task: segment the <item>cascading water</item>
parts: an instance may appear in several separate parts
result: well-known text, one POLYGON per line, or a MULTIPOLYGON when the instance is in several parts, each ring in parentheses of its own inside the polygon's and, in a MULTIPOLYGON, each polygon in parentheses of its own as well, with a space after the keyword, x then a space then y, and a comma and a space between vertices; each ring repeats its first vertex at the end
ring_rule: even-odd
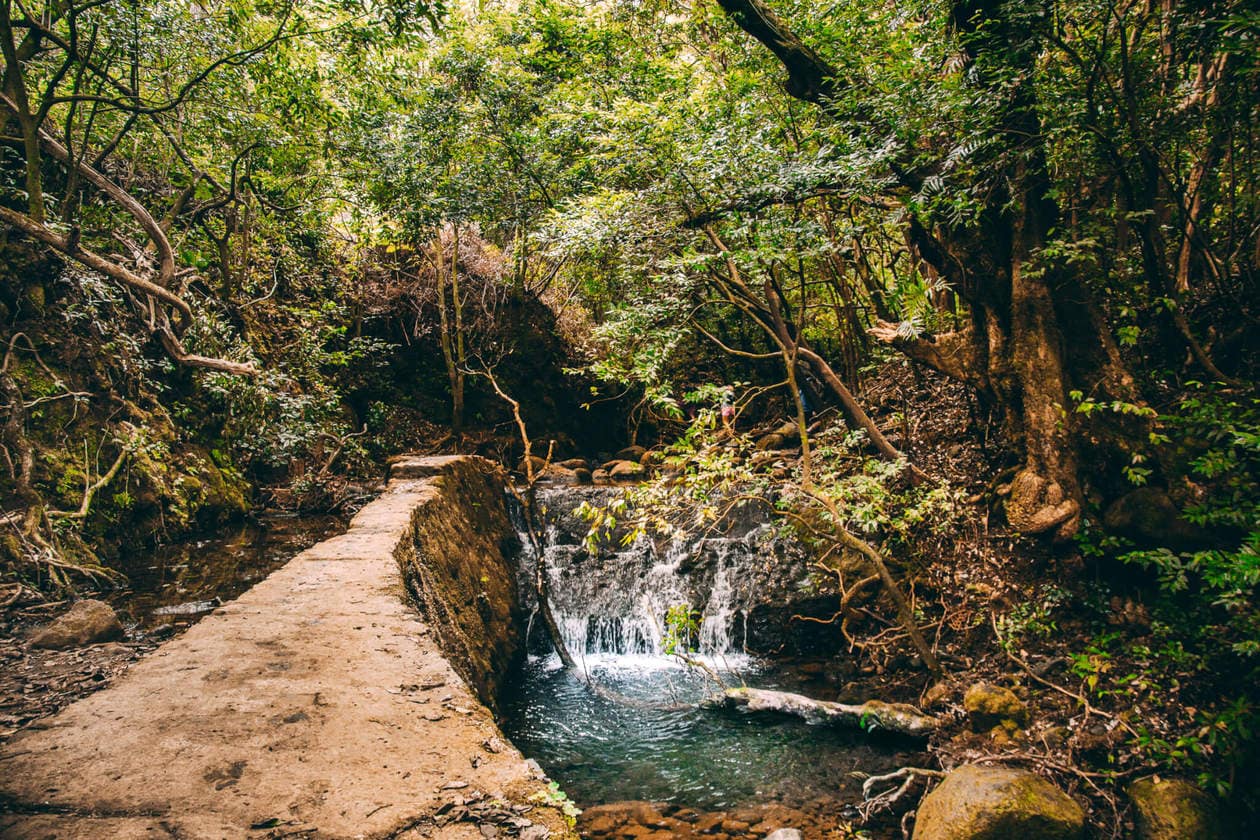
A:
POLYGON ((788 540, 774 538, 765 520, 750 516, 724 534, 658 546, 644 538, 624 547, 614 542, 593 554, 584 546, 585 524, 571 514, 581 501, 607 504, 616 488, 543 488, 538 499, 546 524, 539 557, 532 549, 518 508, 517 523, 522 532, 521 595, 532 610, 537 563, 543 562, 559 632, 581 673, 567 672, 542 638, 541 621, 533 621, 531 656, 503 705, 505 731, 525 754, 535 758, 580 805, 639 798, 703 808, 728 808, 766 800, 801 805, 821 795, 831 796, 855 768, 873 772, 896 764, 892 751, 870 746, 860 733, 804 726, 797 720, 753 719, 698 709, 697 700, 716 689, 714 675, 729 685, 798 688, 790 676, 749 652, 753 640, 763 649, 782 646, 782 638, 767 629, 814 596, 805 552, 788 540), (675 637, 699 669, 667 653, 671 610, 675 637))

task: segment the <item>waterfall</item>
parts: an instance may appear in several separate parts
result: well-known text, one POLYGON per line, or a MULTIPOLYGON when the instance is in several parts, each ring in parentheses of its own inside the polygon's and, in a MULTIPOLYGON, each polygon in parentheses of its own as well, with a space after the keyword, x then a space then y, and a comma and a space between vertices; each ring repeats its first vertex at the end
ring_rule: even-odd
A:
POLYGON ((593 556, 582 542, 585 530, 568 516, 581 499, 573 488, 553 488, 540 491, 540 508, 547 511, 541 558, 535 557, 519 509, 516 513, 521 536, 521 591, 526 605, 534 605, 534 572, 540 559, 544 565, 552 595, 552 609, 566 645, 574 657, 605 655, 666 657, 669 635, 668 616, 682 617, 673 630, 682 651, 706 658, 727 659, 743 654, 748 610, 752 605, 752 591, 739 585, 766 554, 764 528, 749 528, 742 535, 675 540, 661 545, 644 536, 627 546, 604 545, 593 556))

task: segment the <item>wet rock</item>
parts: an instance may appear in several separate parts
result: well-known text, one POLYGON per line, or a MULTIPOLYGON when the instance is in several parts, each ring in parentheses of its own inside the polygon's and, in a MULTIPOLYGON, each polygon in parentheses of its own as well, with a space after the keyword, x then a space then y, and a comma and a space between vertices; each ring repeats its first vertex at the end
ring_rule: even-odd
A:
POLYGON ((1019 727, 1027 727, 1029 720, 1029 713, 1026 705, 1010 689, 986 683, 976 683, 969 688, 964 697, 964 706, 969 716, 974 731, 987 731, 1000 726, 1009 721, 1019 727))
POLYGON ((517 466, 517 472, 522 475, 527 475, 531 466, 535 474, 542 473, 548 466, 546 459, 532 454, 528 459, 522 459, 517 466))
POLYGON ((107 604, 98 600, 86 599, 78 602, 66 613, 32 636, 30 643, 33 648, 64 649, 123 638, 124 631, 114 610, 107 604))
POLYGON ((572 458, 557 462, 556 466, 566 469, 575 471, 580 469, 589 471, 590 464, 583 458, 572 458))
POLYGON ((1007 840, 1018 837, 1022 840, 1080 840, 1084 837, 1085 817, 1083 809, 1069 796, 1042 778, 1028 771, 1002 767, 964 765, 951 772, 940 785, 925 798, 919 807, 913 836, 914 840, 1007 840))
POLYGON ((636 480, 646 476, 648 470, 636 461, 626 460, 613 460, 603 466, 613 480, 636 480))
POLYGON ((573 469, 573 476, 575 483, 583 485, 588 485, 592 483, 593 479, 593 475, 592 471, 584 467, 581 467, 573 469))
POLYGON ((575 471, 553 464, 547 467, 542 473, 542 477, 547 480, 566 483, 577 483, 575 475, 575 471))
POLYGON ((868 732, 881 729, 918 737, 927 737, 938 727, 936 719, 909 705, 870 700, 860 705, 817 700, 795 693, 743 687, 729 689, 705 699, 701 705, 710 708, 728 708, 747 713, 766 712, 795 715, 810 723, 826 723, 860 728, 868 732))
POLYGON ((1128 792, 1133 805, 1138 840, 1181 840, 1186 837, 1201 840, 1214 840, 1228 836, 1215 801, 1197 786, 1185 780, 1148 778, 1139 780, 1131 785, 1128 792))

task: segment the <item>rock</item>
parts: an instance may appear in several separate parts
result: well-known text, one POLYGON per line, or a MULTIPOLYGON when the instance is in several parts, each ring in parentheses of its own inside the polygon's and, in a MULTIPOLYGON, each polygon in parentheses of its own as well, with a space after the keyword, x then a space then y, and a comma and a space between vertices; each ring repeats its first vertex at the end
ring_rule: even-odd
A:
POLYGON ((593 474, 588 468, 574 468, 572 472, 575 483, 583 485, 588 485, 592 483, 593 479, 593 474))
POLYGON ((1108 530, 1151 546, 1166 546, 1173 549, 1189 549, 1201 547, 1208 542, 1208 534, 1183 518, 1180 510, 1164 490, 1154 487, 1141 487, 1130 492, 1113 502, 1104 513, 1104 523, 1108 530))
POLYGON ((611 460, 616 461, 631 461, 637 463, 641 460, 647 451, 645 447, 634 445, 625 448, 616 453, 611 460))
POLYGON ((1029 716, 1027 706, 1010 689, 986 683, 977 683, 969 688, 964 697, 964 706, 969 716, 974 732, 987 731, 1009 721, 1021 727, 1028 726, 1029 716))
POLYGON ((575 471, 552 464, 547 467, 542 474, 542 478, 555 482, 566 483, 578 483, 575 475, 575 471))
POLYGON ((766 835, 765 840, 803 840, 803 836, 800 830, 790 828, 780 828, 766 835))
POLYGON ((1215 802, 1207 793, 1186 780, 1148 778, 1136 781, 1130 786, 1128 793, 1134 807, 1137 840, 1181 840, 1186 837, 1201 840, 1212 840, 1228 836, 1215 802))
POLYGON ((759 451, 779 450, 784 448, 787 442, 783 436, 771 433, 761 437, 756 441, 755 448, 759 451))
POLYGON ((1042 778, 1028 771, 1002 767, 963 765, 950 773, 939 786, 924 798, 918 809, 913 840, 1052 840, 1080 840, 1084 837, 1085 817, 1083 809, 1069 796, 1042 778))
POLYGON ((648 471, 636 461, 624 460, 615 460, 603 465, 613 480, 636 480, 645 476, 648 471))
POLYGON ((606 482, 610 478, 608 470, 601 468, 594 470, 592 474, 592 481, 598 483, 606 482))
POLYGON ((528 464, 524 458, 520 461, 517 467, 517 472, 522 475, 528 475, 528 466, 532 466, 533 470, 536 475, 540 473, 547 467, 547 463, 545 459, 539 456, 531 455, 528 460, 528 464))
POLYGON ((78 602, 66 613, 32 636, 30 643, 32 647, 55 649, 64 649, 123 638, 124 632, 116 613, 109 605, 99 600, 87 599, 78 602))
POLYGON ((575 471, 580 469, 589 470, 590 464, 583 458, 572 458, 556 462, 556 466, 566 469, 575 471))
POLYGON ((938 720, 908 705, 871 700, 859 705, 817 700, 789 692, 744 687, 727 689, 702 701, 701 706, 707 708, 726 708, 748 713, 769 712, 799 716, 808 723, 824 723, 861 728, 865 731, 887 730, 918 737, 926 737, 936 730, 938 720))
POLYGON ((925 691, 922 698, 922 707, 929 708, 933 707, 947 699, 952 692, 950 686, 944 682, 936 682, 925 691))

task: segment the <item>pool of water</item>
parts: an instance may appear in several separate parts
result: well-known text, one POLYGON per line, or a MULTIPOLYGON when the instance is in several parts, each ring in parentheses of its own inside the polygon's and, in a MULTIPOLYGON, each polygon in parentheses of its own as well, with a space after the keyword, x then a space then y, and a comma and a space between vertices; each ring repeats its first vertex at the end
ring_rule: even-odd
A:
POLYGON ((180 626, 192 623, 221 604, 238 596, 303 550, 346 529, 344 520, 333 516, 269 516, 243 522, 212 537, 172 544, 124 557, 119 566, 128 579, 128 585, 107 595, 124 623, 148 631, 166 625, 180 626))
MULTIPOLYGON (((504 731, 525 755, 535 759, 572 799, 584 806, 627 800, 666 802, 704 810, 722 810, 772 801, 797 808, 823 798, 856 801, 861 779, 853 774, 883 772, 904 765, 907 745, 873 742, 862 732, 831 727, 807 725, 797 718, 743 714, 698 708, 697 701, 716 688, 711 678, 663 656, 588 655, 582 663, 598 691, 561 667, 556 656, 532 657, 509 689, 503 703, 504 731)), ((743 658, 709 663, 730 686, 789 687, 767 664, 743 658)))

